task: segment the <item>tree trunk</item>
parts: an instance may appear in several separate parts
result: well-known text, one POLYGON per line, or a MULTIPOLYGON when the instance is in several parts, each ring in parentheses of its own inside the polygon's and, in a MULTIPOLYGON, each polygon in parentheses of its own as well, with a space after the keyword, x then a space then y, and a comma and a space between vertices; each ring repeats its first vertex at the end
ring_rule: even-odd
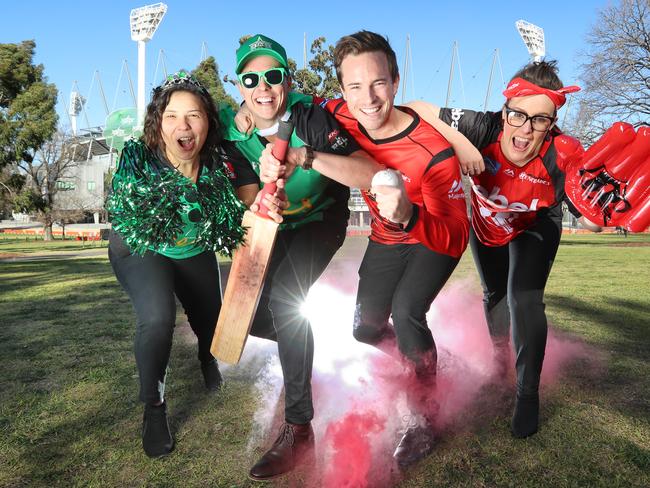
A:
POLYGON ((44 218, 43 226, 44 232, 43 231, 44 241, 52 241, 53 239, 52 225, 53 225, 52 219, 50 215, 46 214, 44 218))

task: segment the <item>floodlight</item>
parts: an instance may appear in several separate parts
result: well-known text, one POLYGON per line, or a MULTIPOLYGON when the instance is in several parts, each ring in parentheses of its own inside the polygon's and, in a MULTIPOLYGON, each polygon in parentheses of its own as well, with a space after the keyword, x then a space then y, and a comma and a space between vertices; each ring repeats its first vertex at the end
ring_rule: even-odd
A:
POLYGON ((132 9, 130 15, 131 37, 133 41, 149 41, 153 36, 156 30, 167 10, 167 5, 163 3, 159 3, 134 9, 132 9))
POLYGON ((130 18, 131 32, 131 39, 138 42, 138 79, 137 104, 138 126, 143 123, 144 116, 145 94, 145 45, 153 36, 167 10, 167 5, 163 3, 158 3, 131 10, 130 18))
POLYGON ((80 114, 82 110, 83 106, 85 102, 85 98, 80 95, 78 91, 72 91, 70 95, 69 110, 69 115, 76 116, 80 114))
POLYGON ((86 101, 84 97, 80 95, 78 91, 72 91, 70 95, 70 99, 69 103, 68 112, 70 118, 72 134, 75 135, 77 134, 77 117, 81 112, 86 101))
POLYGON ((545 49, 544 32, 542 28, 523 20, 518 20, 515 24, 518 31, 524 42, 533 61, 541 61, 545 54, 545 49))

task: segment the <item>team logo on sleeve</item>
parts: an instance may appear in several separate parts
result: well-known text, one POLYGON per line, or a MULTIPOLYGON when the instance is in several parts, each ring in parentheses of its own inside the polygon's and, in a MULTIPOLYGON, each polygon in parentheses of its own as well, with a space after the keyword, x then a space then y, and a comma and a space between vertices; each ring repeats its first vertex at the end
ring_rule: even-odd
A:
POLYGON ((328 135, 328 141, 332 150, 335 151, 339 149, 345 148, 348 144, 348 139, 340 135, 340 131, 337 129, 333 129, 328 135))
POLYGON ((453 128, 458 129, 459 125, 459 122, 464 113, 463 109, 453 108, 451 110, 451 122, 450 126, 453 128))
POLYGON ((223 165, 224 171, 227 177, 231 180, 237 179, 236 178, 234 168, 231 162, 229 161, 223 161, 223 165))

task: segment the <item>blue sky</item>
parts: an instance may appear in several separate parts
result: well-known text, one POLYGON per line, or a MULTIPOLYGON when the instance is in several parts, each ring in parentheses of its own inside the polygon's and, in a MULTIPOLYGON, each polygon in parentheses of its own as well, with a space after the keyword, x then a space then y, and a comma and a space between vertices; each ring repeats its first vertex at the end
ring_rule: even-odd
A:
MULTIPOLYGON (((263 33, 282 43, 290 56, 302 66, 303 33, 307 34, 308 46, 315 37, 323 36, 332 44, 341 36, 364 28, 387 35, 398 56, 399 67, 403 70, 406 35, 410 36, 412 64, 406 91, 407 99, 420 98, 441 105, 445 102, 453 42, 457 40, 463 84, 456 64, 451 105, 480 109, 485 99, 493 53, 498 47, 505 80, 528 61, 528 54, 513 23, 521 18, 544 28, 547 57, 559 60, 561 78, 567 85, 578 83, 579 53, 587 48, 584 38, 608 0, 575 1, 555 0, 525 2, 504 0, 487 2, 471 1, 393 1, 357 2, 336 0, 311 2, 287 0, 281 2, 169 0, 167 13, 154 37, 147 45, 146 93, 162 79, 162 66, 153 80, 160 50, 164 50, 167 69, 172 72, 182 67, 193 69, 200 60, 204 41, 209 54, 216 58, 222 74, 234 72, 234 54, 240 35, 263 33)), ((109 109, 132 105, 126 76, 118 83, 123 60, 127 60, 133 83, 137 82, 137 46, 130 38, 129 15, 131 9, 156 2, 141 1, 82 2, 78 1, 46 2, 24 0, 4 3, 0 43, 33 39, 37 42, 36 62, 44 64, 46 76, 59 88, 61 123, 67 124, 64 106, 75 81, 86 99, 90 125, 103 125, 105 110, 93 75, 99 71, 109 109)), ((488 109, 497 109, 502 102, 500 71, 497 67, 488 109)))

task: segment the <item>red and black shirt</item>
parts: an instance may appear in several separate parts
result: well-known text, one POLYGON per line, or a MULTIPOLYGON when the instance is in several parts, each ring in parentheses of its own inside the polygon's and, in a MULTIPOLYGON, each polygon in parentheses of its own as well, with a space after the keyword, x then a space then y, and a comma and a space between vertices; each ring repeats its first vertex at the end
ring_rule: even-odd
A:
POLYGON ((472 226, 479 240, 484 244, 490 246, 498 246, 505 245, 522 232, 531 227, 539 217, 548 216, 561 226, 562 214, 561 202, 566 198, 564 188, 564 162, 555 145, 555 137, 561 134, 558 130, 543 142, 539 154, 533 159, 521 167, 512 164, 501 151, 500 141, 503 134, 501 112, 476 112, 471 110, 442 108, 440 112, 440 119, 460 131, 486 158, 486 170, 478 176, 472 177, 472 226))
POLYGON ((361 146, 367 152, 379 163, 402 173, 406 191, 414 207, 414 215, 405 228, 380 216, 375 199, 368 191, 361 191, 372 215, 370 240, 387 244, 408 244, 421 243, 434 251, 456 257, 461 256, 467 245, 469 225, 467 217, 465 201, 458 161, 450 145, 433 127, 421 120, 415 112, 405 107, 394 107, 409 114, 414 120, 403 132, 387 139, 372 139, 349 111, 345 100, 327 100, 322 103, 361 146))

